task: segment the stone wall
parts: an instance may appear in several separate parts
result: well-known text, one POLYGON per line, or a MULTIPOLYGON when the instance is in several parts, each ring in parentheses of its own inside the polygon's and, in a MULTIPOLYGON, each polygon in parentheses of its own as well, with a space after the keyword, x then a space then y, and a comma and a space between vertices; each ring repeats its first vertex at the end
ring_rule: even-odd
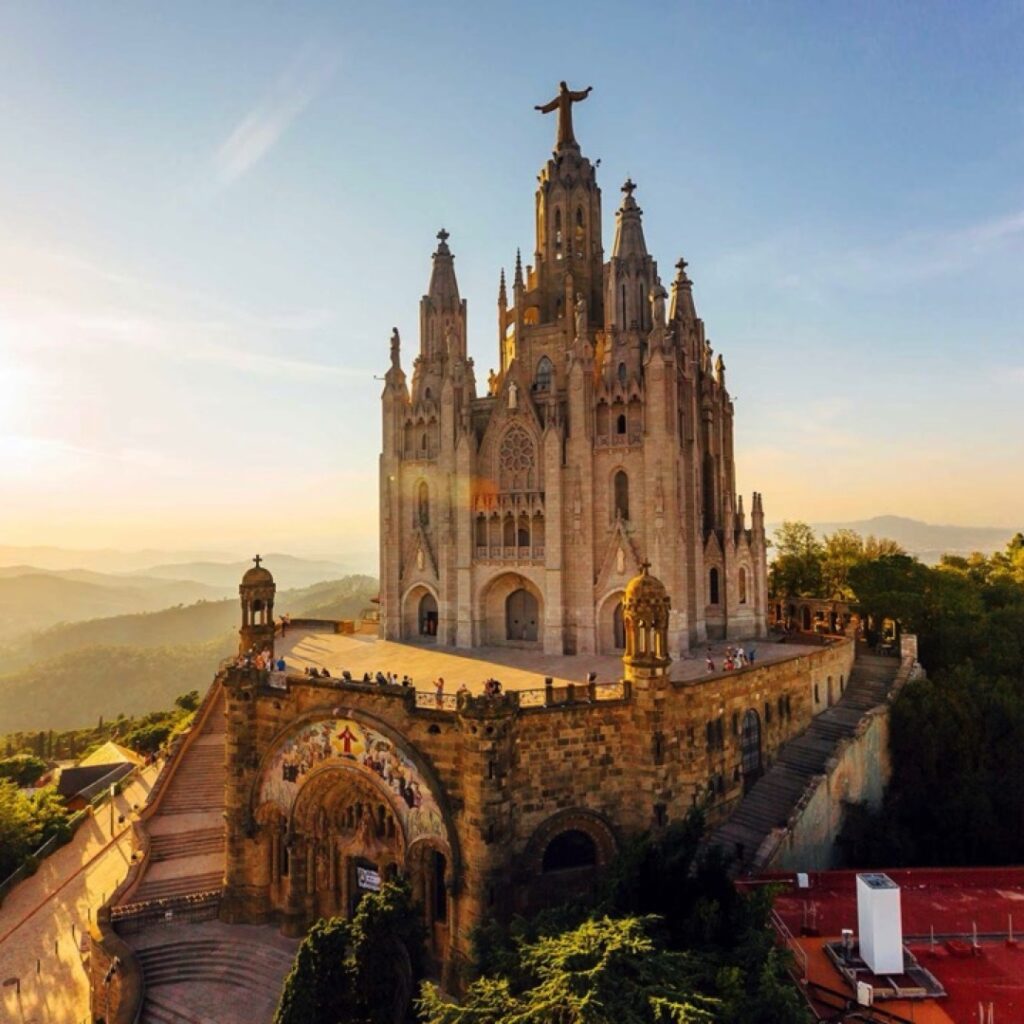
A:
MULTIPOLYGON (((494 698, 460 695, 457 711, 417 705, 415 693, 407 688, 289 678, 285 689, 271 688, 265 675, 251 670, 228 669, 222 676, 227 696, 228 838, 223 918, 238 922, 273 922, 298 935, 321 913, 342 911, 346 889, 336 860, 342 847, 347 865, 361 857, 380 865, 393 863, 409 876, 422 901, 446 901, 439 920, 429 920, 434 952, 451 978, 470 951, 474 926, 590 885, 624 836, 681 819, 695 804, 705 805, 712 821, 723 818, 743 793, 740 722, 751 709, 762 719, 762 763, 770 764, 781 744, 806 728, 815 712, 814 683, 849 675, 854 644, 840 639, 784 660, 689 682, 638 680, 630 687, 578 687, 546 693, 510 693, 494 698), (314 826, 294 812, 303 793, 333 772, 359 786, 379 781, 329 747, 301 769, 294 801, 283 813, 262 803, 259 794, 279 753, 309 724, 342 720, 381 737, 415 769, 443 817, 443 829, 431 843, 444 864, 444 898, 430 879, 427 849, 380 826, 376 835, 334 832, 343 802, 327 803, 328 816, 314 826), (593 864, 553 873, 542 869, 548 843, 567 832, 582 833, 594 844, 593 864), (330 867, 322 866, 326 841, 330 867)), ((381 820, 406 813, 384 773, 379 787, 381 820)))

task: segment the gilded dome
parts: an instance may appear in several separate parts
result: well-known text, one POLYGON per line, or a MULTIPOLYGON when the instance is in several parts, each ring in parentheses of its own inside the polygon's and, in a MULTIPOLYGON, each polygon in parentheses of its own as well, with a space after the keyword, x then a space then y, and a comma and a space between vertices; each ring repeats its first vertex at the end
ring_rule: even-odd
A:
POLYGON ((265 568, 260 565, 261 560, 258 555, 254 560, 256 564, 245 572, 241 582, 241 586, 246 587, 255 587, 270 586, 274 585, 274 580, 272 574, 265 568))
POLYGON ((625 589, 624 605, 635 606, 651 604, 659 604, 668 600, 668 595, 664 584, 657 578, 649 573, 649 563, 644 562, 641 567, 641 572, 630 581, 625 589))

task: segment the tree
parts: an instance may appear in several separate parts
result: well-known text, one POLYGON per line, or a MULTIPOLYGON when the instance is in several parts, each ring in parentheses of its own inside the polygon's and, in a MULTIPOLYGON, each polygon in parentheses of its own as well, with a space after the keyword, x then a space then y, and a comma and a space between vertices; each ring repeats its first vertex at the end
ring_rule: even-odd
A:
POLYGON ((20 754, 0 760, 0 778, 14 780, 19 787, 24 788, 35 782, 47 770, 47 763, 42 759, 30 754, 20 754))
POLYGON ((174 702, 177 707, 182 710, 188 712, 193 712, 198 708, 200 701, 200 696, 198 690, 192 690, 187 693, 178 696, 174 702))
POLYGON ((480 979, 470 986, 461 1005, 445 1002, 432 984, 425 985, 418 1005, 424 1024, 662 1024, 712 1024, 717 1001, 694 992, 694 968, 690 955, 661 948, 650 934, 657 924, 656 918, 600 918, 586 921, 573 930, 542 938, 519 949, 523 970, 533 983, 522 992, 514 992, 508 979, 480 979))
POLYGON ((365 894, 351 922, 338 918, 315 923, 300 946, 293 967, 286 980, 273 1024, 390 1024, 404 1013, 412 993, 412 985, 421 973, 420 953, 424 939, 420 916, 413 905, 407 885, 386 882, 379 893, 365 894))
POLYGON ((860 534, 850 529, 839 529, 834 534, 824 536, 821 564, 822 578, 822 594, 827 597, 847 600, 853 595, 849 583, 849 570, 864 559, 864 541, 860 534))
POLYGON ((822 547, 810 526, 805 523, 796 521, 786 521, 775 531, 774 542, 777 554, 770 571, 771 590, 774 594, 791 596, 820 594, 822 584, 822 547))
POLYGON ((21 793, 14 780, 4 779, 0 781, 0 879, 4 878, 17 869, 23 860, 35 847, 41 830, 35 816, 33 801, 21 793))

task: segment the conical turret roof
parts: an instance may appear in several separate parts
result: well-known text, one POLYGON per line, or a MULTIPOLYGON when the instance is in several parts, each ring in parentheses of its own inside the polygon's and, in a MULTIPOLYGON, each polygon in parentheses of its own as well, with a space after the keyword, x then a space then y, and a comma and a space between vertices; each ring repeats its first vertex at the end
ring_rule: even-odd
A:
POLYGON ((612 258, 624 259, 630 256, 645 258, 648 254, 642 226, 642 212, 633 196, 636 185, 628 178, 622 187, 624 198, 621 206, 616 215, 616 225, 612 253, 612 258))

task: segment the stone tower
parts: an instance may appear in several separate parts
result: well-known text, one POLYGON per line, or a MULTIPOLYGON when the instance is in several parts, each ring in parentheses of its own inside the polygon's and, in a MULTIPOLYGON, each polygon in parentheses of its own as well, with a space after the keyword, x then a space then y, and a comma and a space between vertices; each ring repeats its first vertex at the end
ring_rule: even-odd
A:
POLYGON ((253 650, 261 651, 268 647, 273 651, 275 630, 273 610, 276 587, 272 574, 260 564, 262 560, 258 554, 254 559, 254 566, 246 571, 239 587, 242 617, 239 639, 239 650, 241 655, 253 650))
POLYGON ((680 260, 668 291, 647 248, 634 181, 624 182, 609 259, 604 258, 600 193, 593 164, 582 154, 572 127, 572 106, 588 96, 562 85, 557 97, 539 110, 559 112, 555 149, 537 177, 533 263, 524 267, 516 253, 510 295, 503 270, 499 277, 497 320, 498 363, 480 395, 467 349, 465 301, 460 298, 447 231, 439 231, 427 295, 421 301, 419 352, 413 361, 411 387, 402 368, 399 334, 395 329, 382 401, 383 443, 380 467, 382 636, 455 646, 504 645, 540 648, 549 653, 617 653, 625 648, 623 600, 627 583, 647 560, 669 594, 668 652, 675 654, 709 638, 759 636, 765 633, 766 565, 761 495, 753 494, 749 527, 735 485, 732 408, 722 356, 716 358, 696 310, 685 261, 680 260))

